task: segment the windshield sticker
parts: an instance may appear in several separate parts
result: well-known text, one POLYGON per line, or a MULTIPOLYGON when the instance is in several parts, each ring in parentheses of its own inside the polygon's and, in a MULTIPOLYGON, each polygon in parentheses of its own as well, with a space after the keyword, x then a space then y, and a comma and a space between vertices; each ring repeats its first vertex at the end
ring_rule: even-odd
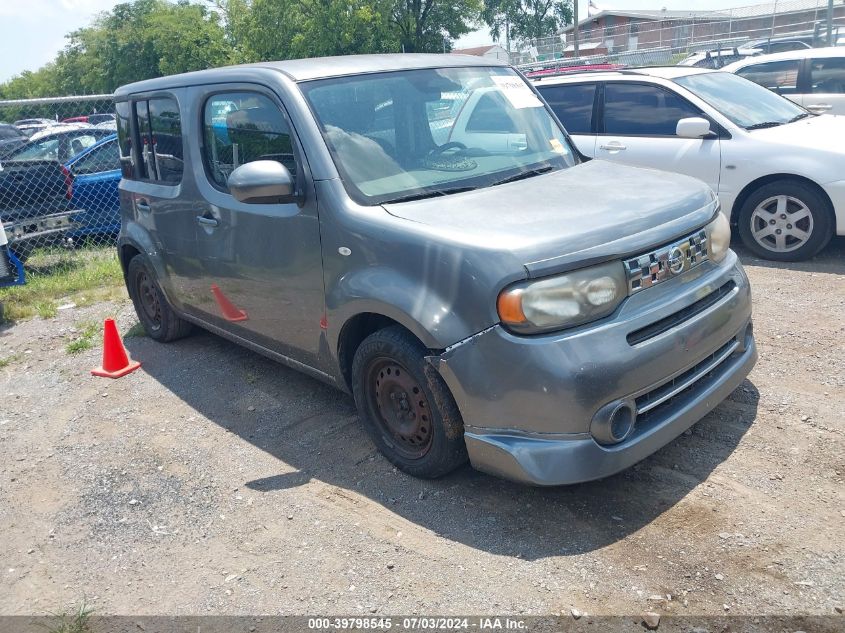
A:
POLYGON ((493 75, 491 78, 513 107, 519 109, 533 107, 542 107, 542 103, 525 82, 518 77, 497 75, 493 75))
POLYGON ((550 138, 549 141, 551 147, 554 152, 561 154, 565 154, 566 150, 561 141, 556 138, 550 138))

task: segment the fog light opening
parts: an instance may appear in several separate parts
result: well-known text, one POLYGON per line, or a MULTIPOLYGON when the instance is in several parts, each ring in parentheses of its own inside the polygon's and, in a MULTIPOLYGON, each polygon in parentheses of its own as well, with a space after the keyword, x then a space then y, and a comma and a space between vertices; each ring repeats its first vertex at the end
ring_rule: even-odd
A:
POLYGON ((598 443, 605 445, 617 444, 625 440, 633 431, 636 420, 636 409, 633 402, 628 400, 621 400, 607 404, 596 413, 591 426, 591 434, 598 443))
POLYGON ((622 442, 630 434, 633 429, 635 420, 635 414, 633 409, 630 405, 623 403, 616 408, 611 415, 609 421, 609 428, 610 434, 615 442, 622 442))

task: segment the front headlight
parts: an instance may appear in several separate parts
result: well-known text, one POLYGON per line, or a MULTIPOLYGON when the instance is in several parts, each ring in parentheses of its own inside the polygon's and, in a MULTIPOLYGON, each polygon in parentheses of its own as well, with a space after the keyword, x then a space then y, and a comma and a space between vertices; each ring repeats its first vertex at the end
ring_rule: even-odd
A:
POLYGON ((610 315, 627 295, 624 270, 621 262, 615 261, 537 281, 520 282, 503 290, 498 297, 497 305, 499 316, 505 325, 518 333, 535 333, 572 327, 610 315))
POLYGON ((711 223, 706 226, 706 231, 708 247, 708 255, 711 261, 718 263, 724 260, 730 247, 731 231, 729 220, 723 213, 719 212, 717 216, 711 223))

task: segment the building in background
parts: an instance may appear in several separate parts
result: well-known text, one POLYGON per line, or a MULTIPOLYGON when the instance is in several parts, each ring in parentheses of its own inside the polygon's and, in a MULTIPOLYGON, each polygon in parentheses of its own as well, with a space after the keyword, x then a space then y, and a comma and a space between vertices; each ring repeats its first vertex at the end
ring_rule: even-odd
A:
POLYGON ((511 61, 508 52, 502 47, 497 44, 492 45, 461 49, 455 49, 451 51, 454 54, 459 54, 470 55, 499 60, 506 62, 511 61))

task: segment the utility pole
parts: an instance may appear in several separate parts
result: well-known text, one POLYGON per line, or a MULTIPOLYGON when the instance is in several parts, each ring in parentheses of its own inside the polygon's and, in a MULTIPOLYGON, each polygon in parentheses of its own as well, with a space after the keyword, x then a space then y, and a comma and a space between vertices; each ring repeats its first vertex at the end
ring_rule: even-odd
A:
POLYGON ((573 18, 574 22, 573 29, 573 42, 574 50, 573 54, 575 58, 580 57, 579 46, 579 19, 578 6, 579 0, 573 0, 573 18))
POLYGON ((828 0, 827 19, 827 46, 834 46, 833 29, 833 0, 828 0))

